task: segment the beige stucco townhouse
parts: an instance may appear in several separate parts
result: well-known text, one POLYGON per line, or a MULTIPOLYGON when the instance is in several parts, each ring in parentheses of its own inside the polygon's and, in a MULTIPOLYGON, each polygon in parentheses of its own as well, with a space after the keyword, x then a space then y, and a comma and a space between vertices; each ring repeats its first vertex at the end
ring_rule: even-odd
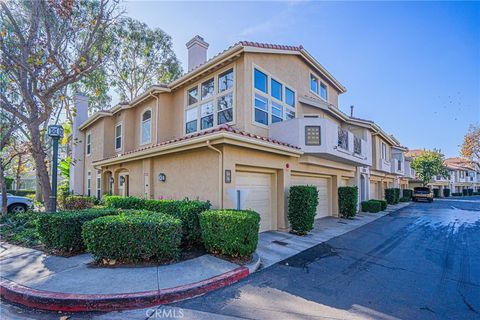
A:
POLYGON ((404 148, 393 138, 372 122, 347 116, 338 109, 338 96, 346 91, 345 87, 302 47, 240 42, 207 60, 207 43, 197 35, 187 45, 189 53, 189 72, 171 84, 154 86, 128 103, 118 105, 111 110, 99 112, 87 119, 85 97, 78 97, 77 114, 74 125, 74 158, 76 163, 72 170, 71 185, 74 193, 101 197, 105 194, 128 195, 156 199, 185 198, 210 200, 215 208, 248 208, 258 211, 261 216, 261 231, 288 228, 286 211, 288 190, 291 185, 307 184, 316 185, 319 191, 318 217, 338 214, 337 187, 347 185, 359 185, 360 199, 383 198, 383 188, 400 184, 404 148))

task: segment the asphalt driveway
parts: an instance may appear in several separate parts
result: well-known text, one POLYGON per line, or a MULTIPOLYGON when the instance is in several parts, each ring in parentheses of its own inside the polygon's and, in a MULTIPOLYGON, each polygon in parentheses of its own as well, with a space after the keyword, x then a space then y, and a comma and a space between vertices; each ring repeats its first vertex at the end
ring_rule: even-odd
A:
MULTIPOLYGON (((254 274, 241 282, 197 298, 161 308, 99 314, 75 314, 69 319, 146 319, 148 314, 157 311, 150 319, 180 318, 187 319, 228 319, 237 318, 260 319, 480 319, 480 197, 469 197, 464 199, 446 200, 437 200, 432 203, 416 203, 364 226, 328 241, 254 274)), ((5 304, 1 315, 13 318, 58 319, 59 315, 32 312, 5 304)))

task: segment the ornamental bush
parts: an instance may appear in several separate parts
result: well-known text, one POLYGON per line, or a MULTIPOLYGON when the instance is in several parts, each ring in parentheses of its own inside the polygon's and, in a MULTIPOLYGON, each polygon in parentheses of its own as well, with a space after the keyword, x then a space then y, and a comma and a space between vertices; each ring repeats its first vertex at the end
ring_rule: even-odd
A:
POLYGON ((381 211, 383 211, 387 209, 387 202, 386 200, 382 200, 373 199, 369 200, 372 201, 379 202, 381 207, 381 211))
POLYGON ((408 198, 410 202, 411 197, 412 199, 413 194, 413 190, 411 189, 403 189, 403 198, 408 198))
POLYGON ((450 195, 455 196, 463 196, 463 193, 460 192, 456 193, 455 192, 450 195))
POLYGON ((361 204, 361 208, 362 212, 367 212, 376 213, 380 211, 381 211, 381 203, 378 201, 374 200, 371 200, 367 201, 362 201, 361 204))
POLYGON ((318 204, 318 191, 316 186, 291 186, 289 191, 288 210, 288 217, 291 227, 291 232, 300 235, 304 235, 313 229, 314 221, 316 213, 316 209, 318 204))
POLYGON ((201 213, 199 218, 205 248, 211 253, 227 255, 233 257, 242 257, 250 255, 256 250, 258 242, 258 236, 260 221, 260 215, 254 211, 246 210, 208 210, 201 213))
POLYGON ((463 197, 464 196, 468 196, 468 189, 463 189, 462 192, 463 197))
POLYGON ((450 190, 449 188, 445 188, 444 190, 443 188, 443 196, 446 197, 450 197, 450 190))
POLYGON ((386 188, 384 192, 385 194, 385 199, 387 202, 387 204, 391 204, 391 205, 395 204, 396 201, 395 196, 395 192, 394 188, 386 188))
POLYGON ((107 216, 98 218, 85 223, 83 226, 82 236, 88 251, 91 252, 98 261, 106 260, 110 262, 121 263, 152 262, 163 262, 175 260, 179 257, 181 240, 181 221, 167 214, 143 211, 131 211, 114 216, 107 216))
POLYGON ((435 189, 437 188, 433 189, 433 194, 434 198, 438 198, 440 195, 440 189, 435 189))
POLYGON ((208 201, 198 201, 186 199, 182 200, 155 200, 143 199, 135 197, 107 196, 105 198, 105 204, 107 207, 116 208, 141 210, 145 210, 164 213, 180 219, 182 223, 182 241, 183 245, 190 245, 201 242, 201 232, 199 222, 199 214, 204 211, 209 210, 212 204, 208 201))
POLYGON ((90 210, 70 211, 66 211, 51 213, 45 213, 40 215, 38 219, 37 226, 38 233, 41 241, 47 248, 60 251, 64 253, 76 253, 84 251, 85 247, 82 238, 82 225, 86 222, 103 216, 114 215, 117 213, 115 209, 88 209, 90 210))
POLYGON ((468 196, 472 196, 473 194, 473 189, 468 189, 468 196))
POLYGON ((339 212, 342 218, 351 218, 355 216, 357 212, 358 198, 358 190, 357 186, 346 186, 338 188, 338 196, 339 212))
POLYGON ((398 204, 400 199, 401 189, 399 188, 393 188, 394 192, 394 204, 398 204))
POLYGON ((403 197, 398 201, 403 202, 410 202, 411 200, 411 198, 409 197, 403 197))
POLYGON ((66 210, 78 210, 89 209, 93 207, 97 202, 97 200, 95 197, 79 196, 71 195, 65 197, 62 202, 63 204, 63 209, 66 210))

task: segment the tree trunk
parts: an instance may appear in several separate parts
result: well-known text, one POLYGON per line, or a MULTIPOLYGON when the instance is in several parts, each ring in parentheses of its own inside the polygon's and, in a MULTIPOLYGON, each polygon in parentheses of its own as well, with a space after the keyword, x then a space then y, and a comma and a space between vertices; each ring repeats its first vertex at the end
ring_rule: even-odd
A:
POLYGON ((23 163, 23 156, 20 152, 18 155, 18 162, 15 174, 16 184, 16 191, 18 192, 20 190, 21 170, 23 163))
POLYGON ((2 207, 1 212, 2 216, 6 216, 8 208, 7 207, 7 194, 5 177, 4 173, 4 169, 3 165, 0 160, 0 189, 2 200, 2 207))
POLYGON ((51 207, 50 200, 51 188, 48 170, 46 162, 46 154, 44 150, 41 142, 40 131, 39 127, 35 123, 29 124, 29 129, 31 137, 31 152, 34 159, 36 170, 37 180, 41 188, 41 192, 46 210, 48 212, 54 210, 51 207))

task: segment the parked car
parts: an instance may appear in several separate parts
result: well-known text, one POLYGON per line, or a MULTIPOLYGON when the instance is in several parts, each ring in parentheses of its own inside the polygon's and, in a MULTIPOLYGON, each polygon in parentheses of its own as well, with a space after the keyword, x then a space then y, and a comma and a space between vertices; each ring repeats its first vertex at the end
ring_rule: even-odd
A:
MULTIPOLYGON (((17 196, 7 193, 7 204, 8 212, 13 213, 22 213, 24 212, 33 205, 33 200, 30 199, 26 197, 17 196)), ((2 205, 2 201, 1 194, 0 192, 0 206, 2 205)))
POLYGON ((416 202, 420 200, 425 200, 431 203, 432 201, 433 203, 433 194, 431 190, 427 187, 415 187, 414 189, 412 198, 414 202, 416 202))

